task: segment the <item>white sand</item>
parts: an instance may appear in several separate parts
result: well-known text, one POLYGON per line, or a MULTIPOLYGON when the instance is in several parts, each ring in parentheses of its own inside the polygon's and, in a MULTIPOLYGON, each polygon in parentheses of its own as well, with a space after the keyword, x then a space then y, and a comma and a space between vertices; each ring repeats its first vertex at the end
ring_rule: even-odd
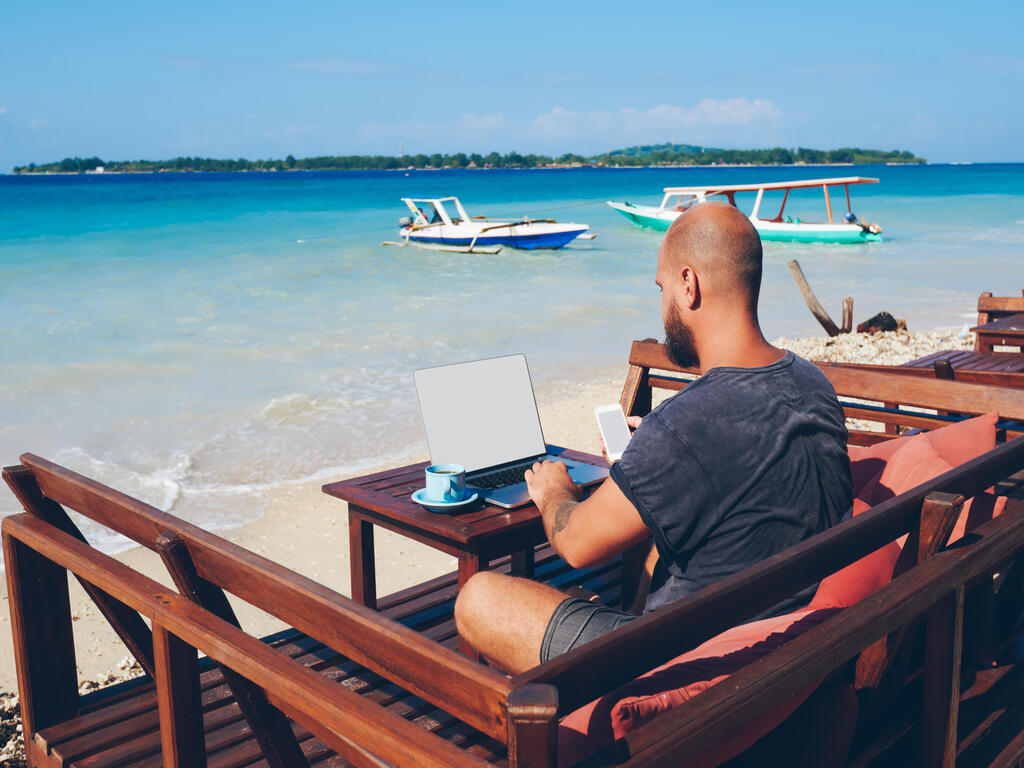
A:
MULTIPOLYGON (((224 537, 346 595, 350 593, 346 504, 321 493, 321 480, 291 483, 271 491, 267 511, 261 520, 221 533, 224 537)), ((585 373, 573 380, 547 382, 537 387, 537 398, 548 442, 595 453, 600 451, 592 411, 596 405, 618 402, 627 367, 623 365, 585 373)), ((903 332, 794 340, 779 339, 775 343, 813 359, 898 363, 944 348, 971 348, 974 339, 953 332, 910 334, 903 332)), ((72 581, 72 604, 80 680, 106 682, 111 676, 123 676, 131 661, 126 650, 76 582, 72 581)), ((455 569, 456 559, 398 535, 377 529, 376 538, 378 594, 383 595, 455 569)), ((0 693, 17 691, 9 611, 0 611, 0 693)), ((156 555, 138 547, 115 556, 153 579, 171 584, 156 555)), ((280 621, 236 601, 235 607, 244 628, 258 637, 281 628, 280 621)), ((426 459, 424 455, 409 455, 408 462, 426 459)))

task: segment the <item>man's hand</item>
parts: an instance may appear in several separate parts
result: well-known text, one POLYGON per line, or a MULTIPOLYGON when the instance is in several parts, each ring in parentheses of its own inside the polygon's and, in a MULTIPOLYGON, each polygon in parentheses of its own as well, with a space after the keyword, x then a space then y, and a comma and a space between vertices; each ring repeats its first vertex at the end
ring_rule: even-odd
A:
POLYGON ((542 512, 549 507, 556 506, 565 501, 577 501, 579 497, 579 489, 570 478, 565 464, 561 462, 544 461, 536 463, 526 471, 524 476, 530 497, 542 512))

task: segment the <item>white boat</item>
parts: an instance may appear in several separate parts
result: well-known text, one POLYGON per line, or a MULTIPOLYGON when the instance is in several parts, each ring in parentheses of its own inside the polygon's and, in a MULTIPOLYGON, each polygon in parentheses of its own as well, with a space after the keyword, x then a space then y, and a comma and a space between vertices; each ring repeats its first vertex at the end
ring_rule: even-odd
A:
POLYGON ((756 192, 756 198, 749 217, 763 240, 844 243, 877 242, 881 240, 881 228, 875 224, 860 221, 852 211, 849 186, 857 184, 878 183, 879 179, 859 177, 833 178, 755 184, 678 187, 666 187, 660 207, 637 205, 627 202, 608 201, 608 205, 639 226, 665 231, 677 217, 697 204, 717 197, 737 208, 735 197, 737 192, 756 192), (785 215, 785 207, 791 190, 822 187, 827 216, 826 222, 809 222, 785 215), (777 214, 769 218, 762 217, 761 212, 766 191, 785 191, 777 214), (847 212, 840 221, 835 221, 829 187, 844 187, 847 212))
POLYGON ((497 253, 504 246, 530 250, 559 248, 576 238, 591 239, 597 236, 588 232, 588 224, 559 223, 551 219, 524 219, 517 221, 495 221, 482 216, 470 217, 457 197, 427 199, 401 198, 412 214, 399 220, 401 242, 384 242, 383 245, 405 246, 410 245, 438 250, 479 253, 497 253))

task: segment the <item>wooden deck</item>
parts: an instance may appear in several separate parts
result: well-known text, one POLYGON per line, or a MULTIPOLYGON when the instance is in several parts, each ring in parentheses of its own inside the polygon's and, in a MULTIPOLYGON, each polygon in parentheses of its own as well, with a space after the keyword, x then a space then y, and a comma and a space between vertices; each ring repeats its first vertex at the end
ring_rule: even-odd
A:
MULTIPOLYGON (((101 690, 83 698, 79 717, 39 731, 35 741, 49 755, 50 765, 66 768, 120 768, 125 766, 162 767, 161 742, 156 686, 150 679, 142 678, 101 690)), ((488 763, 507 765, 505 745, 477 731, 438 708, 294 629, 263 639, 277 651, 446 740, 488 763)), ((204 660, 200 677, 202 708, 209 768, 271 768, 261 750, 220 671, 204 660)), ((458 583, 455 572, 381 599, 380 612, 454 651, 458 644, 452 613, 458 583)), ((618 605, 621 569, 617 564, 575 572, 545 545, 536 552, 536 578, 563 588, 577 584, 600 594, 605 604, 618 605)), ((292 722, 292 728, 310 766, 350 766, 306 729, 292 722)), ((510 564, 507 558, 495 568, 508 573, 510 564)))

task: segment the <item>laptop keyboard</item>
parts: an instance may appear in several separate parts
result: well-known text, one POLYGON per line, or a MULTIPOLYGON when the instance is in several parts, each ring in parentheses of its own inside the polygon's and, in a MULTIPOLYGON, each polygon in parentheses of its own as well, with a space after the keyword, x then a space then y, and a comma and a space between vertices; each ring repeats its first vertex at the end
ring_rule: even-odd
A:
POLYGON ((467 478, 467 484, 489 490, 493 490, 510 486, 523 482, 525 471, 533 466, 530 463, 467 478))

